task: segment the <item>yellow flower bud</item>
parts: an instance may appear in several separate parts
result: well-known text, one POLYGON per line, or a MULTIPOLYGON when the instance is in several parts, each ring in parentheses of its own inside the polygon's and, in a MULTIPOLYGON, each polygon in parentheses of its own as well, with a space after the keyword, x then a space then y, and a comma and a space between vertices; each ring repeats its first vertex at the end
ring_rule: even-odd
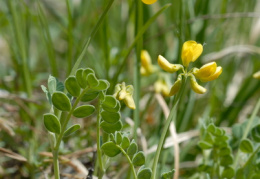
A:
POLYGON ((202 82, 206 82, 211 81, 217 79, 222 72, 222 67, 217 67, 217 64, 214 62, 213 62, 203 65, 200 69, 196 69, 193 71, 193 75, 194 74, 196 78, 200 79, 202 82))
POLYGON ((154 84, 154 89, 156 93, 161 93, 165 96, 168 96, 169 92, 169 90, 168 86, 165 81, 161 80, 157 80, 154 84))
POLYGON ((135 109, 135 104, 132 96, 133 94, 133 90, 134 92, 133 86, 131 85, 126 86, 124 81, 122 84, 117 84, 115 87, 115 92, 113 96, 117 98, 119 100, 123 100, 126 105, 131 109, 135 109))
POLYGON ((146 76, 150 75, 151 74, 155 71, 155 67, 152 64, 151 58, 149 54, 146 50, 142 50, 141 53, 141 70, 140 68, 141 75, 146 76))
POLYGON ((142 0, 143 3, 148 4, 152 4, 156 2, 158 0, 142 0))
POLYGON ((129 106, 129 108, 134 110, 136 108, 135 103, 132 96, 133 95, 127 94, 124 99, 124 103, 125 103, 128 108, 129 106))
POLYGON ((253 74, 253 76, 254 78, 259 79, 260 79, 260 71, 259 71, 253 74))
POLYGON ((168 72, 173 73, 183 68, 183 66, 179 64, 172 64, 167 61, 163 56, 159 55, 158 58, 158 63, 160 67, 164 70, 168 72))
POLYGON ((198 57, 202 54, 203 48, 204 47, 200 44, 194 41, 187 41, 183 44, 181 57, 182 59, 183 65, 186 67, 188 67, 189 63, 192 62, 196 61, 198 57))
POLYGON ((207 89, 199 85, 196 80, 194 76, 192 74, 190 82, 192 90, 197 93, 200 94, 204 94, 207 90, 207 89))
POLYGON ((180 75, 177 80, 173 85, 171 88, 169 95, 170 96, 172 96, 176 94, 180 89, 182 84, 182 79, 180 75))

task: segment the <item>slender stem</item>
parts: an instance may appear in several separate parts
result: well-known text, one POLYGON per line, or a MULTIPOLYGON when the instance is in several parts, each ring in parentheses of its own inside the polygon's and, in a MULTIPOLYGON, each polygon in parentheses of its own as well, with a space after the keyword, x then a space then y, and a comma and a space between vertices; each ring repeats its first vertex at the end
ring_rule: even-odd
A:
POLYGON ((98 174, 100 174, 98 178, 101 179, 102 179, 103 173, 104 173, 104 169, 102 159, 102 153, 100 147, 101 143, 100 138, 100 127, 101 117, 100 113, 101 103, 99 98, 98 110, 97 108, 98 112, 97 110, 97 152, 98 162, 101 172, 98 174))
POLYGON ((72 69, 70 75, 74 74, 81 62, 86 52, 91 40, 95 35, 99 28, 101 24, 105 18, 106 15, 112 5, 114 1, 115 0, 110 0, 103 13, 99 19, 97 23, 91 33, 87 40, 87 41, 84 46, 72 69))
POLYGON ((55 179, 60 179, 59 165, 58 156, 58 150, 53 150, 52 154, 53 152, 53 159, 54 171, 55 179))
MULTIPOLYGON (((249 132, 250 132, 251 127, 254 120, 256 116, 258 111, 259 111, 260 107, 260 98, 259 98, 257 103, 250 118, 248 122, 244 133, 242 137, 241 141, 247 137, 249 132)), ((236 156, 234 165, 235 169, 238 163, 239 157, 241 151, 239 149, 236 155, 236 156)))
MULTIPOLYGON (((68 114, 62 125, 61 131, 60 135, 59 135, 55 146, 52 151, 53 151, 53 158, 54 170, 55 176, 58 175, 59 175, 58 157, 60 143, 61 143, 63 136, 66 130, 67 125, 71 117, 74 110, 77 106, 80 101, 80 100, 85 93, 88 89, 89 88, 85 88, 80 95, 76 100, 68 114), (56 157, 54 156, 57 155, 56 157)), ((61 116, 63 116, 62 114, 61 116)), ((55 179, 57 179, 56 177, 55 179)))
MULTIPOLYGON (((140 76, 141 78, 140 71, 140 61, 141 51, 143 47, 143 37, 141 36, 138 40, 136 46, 136 55, 134 69, 134 89, 135 87, 134 99, 136 103, 136 108, 134 111, 134 126, 133 130, 134 138, 137 142, 137 129, 139 125, 140 121, 139 117, 140 113, 139 107, 140 91, 140 76)), ((136 22, 137 27, 136 30, 136 36, 141 29, 143 24, 143 11, 142 2, 139 0, 135 0, 137 1, 136 22)))
POLYGON ((131 168, 132 172, 134 176, 134 179, 137 179, 137 176, 135 170, 134 165, 133 165, 131 160, 127 154, 124 150, 125 149, 120 148, 122 147, 118 145, 116 145, 120 150, 122 153, 127 159, 131 168))

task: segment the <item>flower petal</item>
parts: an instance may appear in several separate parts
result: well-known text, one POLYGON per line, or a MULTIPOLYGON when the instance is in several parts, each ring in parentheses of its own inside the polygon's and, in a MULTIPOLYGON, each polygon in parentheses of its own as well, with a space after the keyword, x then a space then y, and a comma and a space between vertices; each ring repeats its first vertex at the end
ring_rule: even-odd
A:
POLYGON ((128 94, 128 95, 125 96, 124 101, 127 107, 129 107, 131 109, 135 109, 136 108, 135 103, 132 96, 128 94))
POLYGON ((217 79, 222 72, 223 70, 221 66, 219 66, 218 68, 217 66, 215 73, 208 77, 204 78, 200 78, 201 81, 203 82, 207 82, 217 79))
POLYGON ((156 2, 158 0, 142 0, 143 3, 148 4, 152 4, 156 2))
POLYGON ((259 79, 260 79, 260 71, 259 71, 253 74, 253 76, 254 78, 259 79))
POLYGON ((202 54, 203 48, 203 46, 195 41, 187 41, 183 44, 181 57, 182 59, 183 65, 186 67, 188 67, 189 63, 192 62, 196 61, 198 57, 202 54))
POLYGON ((158 58, 158 63, 160 67, 164 70, 168 72, 173 73, 183 68, 183 66, 178 64, 172 64, 167 61, 163 56, 159 55, 158 58))
POLYGON ((204 94, 207 90, 207 89, 199 85, 196 80, 194 76, 192 76, 190 81, 191 87, 193 91, 199 94, 204 94))
POLYGON ((195 75, 195 77, 200 79, 201 78, 206 78, 210 76, 216 72, 217 66, 216 62, 210 62, 212 63, 208 63, 202 66, 199 70, 195 70, 193 74, 195 75))
POLYGON ((180 79, 178 79, 173 85, 171 88, 170 93, 169 92, 168 96, 172 96, 176 94, 180 89, 182 84, 182 80, 180 79))

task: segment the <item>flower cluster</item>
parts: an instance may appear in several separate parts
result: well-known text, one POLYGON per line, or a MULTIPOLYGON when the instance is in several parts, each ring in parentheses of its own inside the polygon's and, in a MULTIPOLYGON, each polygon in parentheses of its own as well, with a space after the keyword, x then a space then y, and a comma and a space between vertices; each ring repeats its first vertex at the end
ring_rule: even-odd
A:
POLYGON ((196 68, 192 68, 188 73, 187 70, 190 63, 196 61, 198 57, 202 54, 203 48, 203 46, 194 41, 187 41, 183 44, 181 57, 182 59, 182 64, 184 65, 176 64, 172 64, 167 61, 163 56, 159 55, 158 59, 158 63, 161 68, 166 71, 172 73, 179 71, 177 70, 182 70, 182 73, 178 75, 176 82, 173 85, 169 93, 169 96, 175 95, 180 89, 182 82, 182 76, 189 77, 190 77, 190 84, 193 91, 197 93, 202 94, 206 92, 207 90, 203 87, 198 84, 196 80, 196 78, 203 82, 208 82, 217 79, 222 72, 222 67, 218 66, 215 62, 211 62, 202 66, 200 69, 196 68))
POLYGON ((117 84, 115 87, 115 92, 113 96, 115 97, 119 100, 123 100, 127 107, 131 108, 129 109, 134 109, 136 108, 135 103, 133 99, 133 93, 134 89, 132 85, 130 85, 126 86, 124 81, 122 84, 117 84))
POLYGON ((142 0, 143 3, 148 4, 152 4, 156 2, 158 0, 142 0))

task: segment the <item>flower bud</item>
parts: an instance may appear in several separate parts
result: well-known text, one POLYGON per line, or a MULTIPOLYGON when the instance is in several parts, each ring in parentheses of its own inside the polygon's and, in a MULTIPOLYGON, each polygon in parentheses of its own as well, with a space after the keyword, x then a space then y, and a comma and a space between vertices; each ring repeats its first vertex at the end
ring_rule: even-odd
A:
POLYGON ((146 50, 142 50, 141 53, 141 70, 140 68, 141 75, 146 76, 150 75, 151 74, 155 71, 155 67, 152 64, 151 58, 149 54, 146 50))
POLYGON ((217 64, 215 62, 211 62, 211 63, 206 64, 201 67, 200 69, 196 69, 196 67, 194 71, 193 70, 193 74, 194 74, 196 78, 200 79, 202 82, 206 82, 211 81, 217 79, 222 72, 222 67, 217 67, 217 64))
POLYGON ((182 59, 183 65, 186 67, 188 67, 190 62, 192 62, 196 61, 198 57, 202 54, 203 48, 203 46, 194 41, 187 41, 183 44, 181 57, 182 59))
POLYGON ((127 94, 124 99, 124 101, 127 107, 129 107, 129 108, 134 110, 136 108, 135 103, 132 96, 133 95, 127 94))
POLYGON ((253 76, 254 78, 259 79, 260 79, 260 71, 259 71, 253 74, 253 76))
POLYGON ((154 84, 154 89, 156 93, 162 93, 164 96, 168 96, 169 92, 169 90, 168 86, 164 80, 157 80, 154 84))
POLYGON ((180 89, 182 84, 182 80, 181 75, 179 75, 177 80, 173 85, 171 88, 170 93, 167 95, 171 96, 175 95, 178 91, 179 92, 180 89))
POLYGON ((156 2, 158 0, 142 0, 143 3, 148 4, 152 4, 156 2))
POLYGON ((199 85, 196 80, 194 76, 192 74, 190 82, 192 90, 197 93, 200 94, 204 94, 207 90, 207 89, 199 85))
POLYGON ((172 64, 167 61, 163 56, 159 55, 158 58, 158 63, 160 67, 164 70, 168 72, 173 73, 183 68, 183 66, 179 64, 172 64))

